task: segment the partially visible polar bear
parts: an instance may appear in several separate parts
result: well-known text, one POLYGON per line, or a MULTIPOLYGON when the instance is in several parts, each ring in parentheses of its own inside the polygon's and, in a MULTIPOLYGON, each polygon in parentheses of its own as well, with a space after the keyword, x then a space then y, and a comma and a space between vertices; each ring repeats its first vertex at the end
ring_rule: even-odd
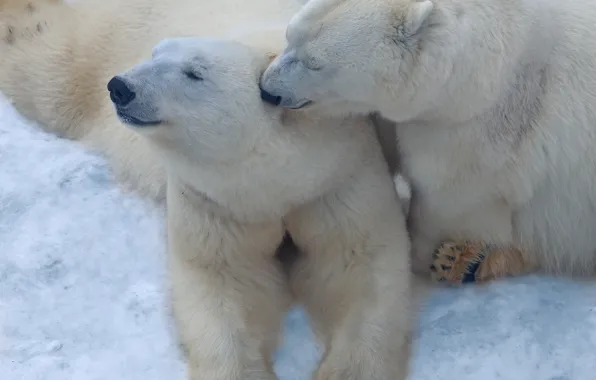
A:
POLYGON ((142 182, 136 186, 159 193, 160 189, 151 187, 167 177, 168 246, 174 312, 180 337, 187 351, 192 380, 262 380, 275 378, 269 359, 278 339, 281 317, 295 296, 307 306, 319 337, 327 350, 314 378, 322 380, 405 380, 409 356, 410 306, 409 242, 404 220, 390 175, 369 119, 365 117, 329 117, 322 114, 287 111, 265 104, 259 97, 258 81, 272 54, 283 47, 283 29, 260 32, 248 28, 233 32, 252 47, 210 38, 173 38, 158 44, 154 51, 147 45, 169 31, 170 11, 194 25, 187 33, 207 34, 229 16, 216 7, 230 8, 232 1, 214 2, 176 2, 154 9, 149 2, 121 2, 76 8, 42 2, 0 9, 0 23, 10 38, 0 42, 0 89, 13 99, 17 108, 54 132, 98 146, 127 177, 142 182), (273 256, 287 230, 301 252, 287 276, 273 256))
POLYGON ((289 108, 322 109, 334 114, 379 112, 396 123, 402 167, 413 186, 411 229, 415 270, 425 272, 429 270, 433 250, 444 240, 458 237, 496 243, 494 253, 506 247, 521 248, 523 256, 507 256, 518 262, 505 261, 500 269, 522 271, 534 268, 556 274, 590 275, 596 272, 596 134, 596 2, 584 0, 559 1, 429 0, 310 0, 292 20, 287 30, 287 46, 263 75, 261 85, 268 99, 289 108))
MULTIPOLYGON (((0 91, 12 100, 18 111, 28 118, 37 121, 44 129, 67 138, 75 139, 106 153, 120 182, 129 188, 155 199, 162 200, 165 196, 165 174, 161 163, 134 132, 122 128, 115 118, 110 100, 105 95, 106 84, 113 75, 150 56, 151 48, 163 38, 182 36, 232 37, 256 30, 285 28, 290 18, 301 6, 295 0, 260 0, 247 2, 240 0, 77 0, 65 5, 61 0, 0 0, 0 91), (79 86, 80 81, 88 84, 83 87, 79 86)), ((272 33, 270 43, 277 43, 284 38, 272 33)))

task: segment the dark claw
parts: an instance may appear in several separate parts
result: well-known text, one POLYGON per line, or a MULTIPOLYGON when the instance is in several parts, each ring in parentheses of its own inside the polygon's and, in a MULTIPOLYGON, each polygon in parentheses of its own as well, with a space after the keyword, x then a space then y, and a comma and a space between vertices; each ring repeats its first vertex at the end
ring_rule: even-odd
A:
POLYGON ((14 44, 15 40, 14 31, 13 27, 9 26, 8 25, 6 35, 4 38, 6 43, 10 44, 14 44))

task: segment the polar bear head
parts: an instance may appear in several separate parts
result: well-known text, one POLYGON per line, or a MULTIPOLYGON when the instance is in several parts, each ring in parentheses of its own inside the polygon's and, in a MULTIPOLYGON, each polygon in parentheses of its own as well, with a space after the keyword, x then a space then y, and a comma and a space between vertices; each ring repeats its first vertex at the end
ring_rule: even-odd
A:
POLYGON ((253 149, 279 112, 259 99, 258 79, 269 62, 267 54, 239 43, 214 39, 185 37, 164 40, 154 47, 151 59, 140 63, 112 78, 108 84, 110 97, 120 120, 162 147, 167 147, 194 162, 213 163, 224 163, 242 159, 253 149))
POLYGON ((364 112, 378 111, 391 114, 392 119, 406 120, 425 110, 444 81, 444 71, 450 67, 450 57, 441 53, 441 36, 437 32, 436 8, 431 0, 310 0, 292 19, 286 31, 287 47, 272 63, 261 78, 261 87, 264 100, 289 108, 299 108, 318 105, 342 114, 346 111, 364 112))
POLYGON ((180 38, 166 40, 155 46, 152 59, 140 63, 112 78, 108 85, 111 100, 120 120, 144 137, 166 168, 169 180, 192 189, 232 214, 238 220, 254 222, 280 218, 293 208, 311 201, 351 177, 356 169, 369 164, 375 142, 367 117, 334 118, 329 115, 289 110, 263 102, 260 97, 259 80, 275 53, 283 47, 283 28, 278 33, 270 31, 251 33, 238 39, 180 38))

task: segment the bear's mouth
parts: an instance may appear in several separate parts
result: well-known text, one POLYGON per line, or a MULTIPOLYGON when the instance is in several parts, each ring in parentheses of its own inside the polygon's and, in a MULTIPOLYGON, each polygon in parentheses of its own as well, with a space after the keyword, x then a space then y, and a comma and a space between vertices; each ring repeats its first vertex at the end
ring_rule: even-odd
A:
POLYGON ((117 114, 119 118, 123 123, 135 126, 153 126, 158 125, 162 123, 161 121, 147 121, 141 120, 133 116, 129 115, 125 113, 120 110, 117 110, 117 114))
MULTIPOLYGON (((305 100, 298 103, 299 104, 292 105, 288 105, 284 106, 286 108, 295 110, 304 108, 313 104, 313 101, 309 100, 305 100)), ((283 106, 283 104, 281 105, 283 106)))

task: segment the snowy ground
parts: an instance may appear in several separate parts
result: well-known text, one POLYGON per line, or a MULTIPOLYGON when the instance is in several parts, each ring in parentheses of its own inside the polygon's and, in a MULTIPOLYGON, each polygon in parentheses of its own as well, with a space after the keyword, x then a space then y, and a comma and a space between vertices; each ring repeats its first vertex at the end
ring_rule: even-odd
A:
MULTIPOLYGON (((23 120, 0 97, 0 380, 166 380, 183 380, 184 369, 171 333, 164 294, 164 268, 163 211, 131 195, 118 190, 103 159, 84 150, 78 145, 43 133, 23 120)), ((418 327, 411 380, 596 380, 596 286, 560 280, 526 278, 494 284, 484 289, 437 290, 425 307, 418 327)), ((298 309, 287 316, 285 344, 277 354, 276 368, 282 380, 306 379, 318 359, 304 315, 298 309)))

